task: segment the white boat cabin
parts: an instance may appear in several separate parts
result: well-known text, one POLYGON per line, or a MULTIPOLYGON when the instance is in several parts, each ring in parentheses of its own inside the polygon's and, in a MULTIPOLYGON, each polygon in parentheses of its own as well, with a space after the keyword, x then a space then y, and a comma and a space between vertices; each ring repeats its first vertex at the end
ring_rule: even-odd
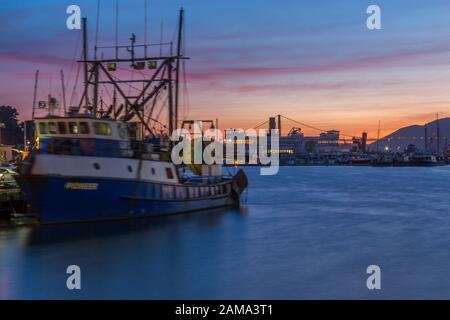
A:
POLYGON ((54 117, 50 118, 40 118, 35 120, 36 130, 36 136, 40 138, 71 138, 78 139, 82 138, 114 140, 119 141, 129 141, 129 137, 126 124, 122 122, 106 119, 102 119, 87 117, 79 117, 67 118, 54 117))

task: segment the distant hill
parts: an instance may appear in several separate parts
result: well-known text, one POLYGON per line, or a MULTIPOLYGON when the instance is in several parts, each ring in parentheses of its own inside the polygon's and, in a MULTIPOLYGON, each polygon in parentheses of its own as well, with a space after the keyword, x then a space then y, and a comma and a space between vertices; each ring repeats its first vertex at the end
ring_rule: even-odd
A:
MULTIPOLYGON (((379 140, 378 144, 379 152, 388 149, 395 152, 397 151, 401 152, 405 149, 407 145, 411 144, 415 145, 418 150, 425 151, 425 128, 427 128, 428 143, 427 144, 427 151, 435 153, 437 150, 437 119, 424 125, 415 125, 404 127, 387 136, 384 137, 379 140)), ((439 142, 441 151, 445 149, 450 144, 450 118, 444 118, 439 120, 440 134, 439 142)), ((377 142, 375 141, 367 147, 371 151, 377 151, 377 142)))

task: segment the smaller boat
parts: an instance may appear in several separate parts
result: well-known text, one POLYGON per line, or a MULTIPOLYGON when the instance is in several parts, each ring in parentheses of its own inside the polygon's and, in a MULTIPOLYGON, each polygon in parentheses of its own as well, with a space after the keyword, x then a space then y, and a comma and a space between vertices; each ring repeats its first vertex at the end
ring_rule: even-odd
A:
POLYGON ((384 153, 383 153, 378 155, 377 159, 373 162, 373 166, 380 167, 394 166, 394 157, 392 154, 384 153))
POLYGON ((370 165, 374 163, 376 159, 372 156, 367 154, 363 154, 355 156, 354 156, 351 161, 351 164, 354 165, 370 165))
POLYGON ((445 161, 441 161, 437 156, 428 154, 427 154, 416 153, 408 157, 407 162, 409 166, 439 166, 446 165, 445 161))
POLYGON ((13 167, 9 165, 2 165, 0 168, 0 218, 5 219, 9 218, 18 211, 23 211, 25 205, 23 200, 21 191, 19 186, 14 178, 17 174, 13 167))

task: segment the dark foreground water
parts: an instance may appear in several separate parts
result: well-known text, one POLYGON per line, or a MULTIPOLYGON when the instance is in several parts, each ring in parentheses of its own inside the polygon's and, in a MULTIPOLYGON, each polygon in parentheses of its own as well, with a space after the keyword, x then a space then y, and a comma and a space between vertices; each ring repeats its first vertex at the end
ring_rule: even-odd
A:
POLYGON ((282 167, 277 176, 260 176, 258 168, 247 168, 250 184, 246 208, 242 210, 225 210, 151 219, 102 223, 36 227, 29 226, 0 228, 0 299, 64 298, 215 299, 296 299, 325 298, 450 298, 450 167, 424 168, 314 167, 282 167), (73 292, 66 289, 66 267, 73 264, 81 266, 82 290, 73 292), (381 290, 369 291, 366 286, 366 267, 373 264, 381 266, 381 290))

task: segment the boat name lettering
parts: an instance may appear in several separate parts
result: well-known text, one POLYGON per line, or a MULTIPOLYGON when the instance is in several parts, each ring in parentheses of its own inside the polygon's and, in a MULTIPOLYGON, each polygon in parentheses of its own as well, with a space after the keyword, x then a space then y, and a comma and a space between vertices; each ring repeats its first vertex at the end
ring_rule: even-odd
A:
POLYGON ((98 183, 85 183, 71 182, 67 182, 64 187, 65 189, 80 190, 97 190, 98 188, 98 183))

